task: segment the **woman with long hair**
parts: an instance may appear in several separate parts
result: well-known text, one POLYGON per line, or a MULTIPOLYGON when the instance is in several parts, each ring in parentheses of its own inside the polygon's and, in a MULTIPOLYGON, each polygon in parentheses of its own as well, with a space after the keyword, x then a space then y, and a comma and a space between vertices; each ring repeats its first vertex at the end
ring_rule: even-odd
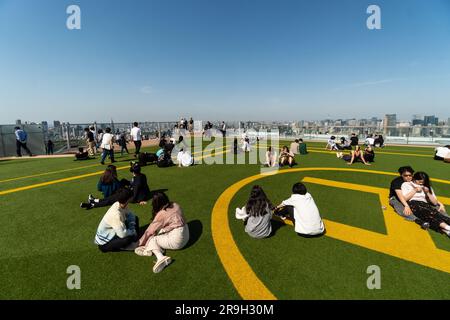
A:
POLYGON ((345 161, 347 161, 347 164, 350 165, 354 163, 356 161, 361 160, 365 165, 369 165, 371 164, 367 161, 366 160, 362 151, 359 145, 358 144, 355 148, 355 150, 351 151, 351 154, 347 155, 343 155, 343 153, 342 152, 338 152, 337 155, 337 157, 342 159, 345 161))
POLYGON ((153 273, 160 273, 165 267, 171 263, 171 258, 164 255, 165 249, 176 250, 182 249, 187 243, 189 239, 189 230, 181 208, 176 202, 171 202, 165 193, 158 192, 153 195, 152 201, 153 211, 152 209, 153 220, 139 241, 138 246, 135 250, 135 254, 142 256, 150 256, 154 254, 157 259, 153 268, 153 273))
POLYGON ((251 237, 259 239, 261 238, 265 238, 271 235, 272 230, 271 219, 274 206, 268 198, 260 185, 254 185, 250 193, 250 196, 246 204, 243 208, 236 208, 236 218, 244 220, 245 226, 245 230, 251 237))
POLYGON ((273 147, 269 146, 266 152, 266 161, 265 166, 270 167, 275 167, 277 163, 277 154, 273 147))
POLYGON ((443 204, 439 202, 431 186, 429 175, 424 172, 416 172, 413 176, 413 180, 410 182, 404 182, 401 187, 403 196, 407 202, 412 211, 415 216, 425 222, 429 223, 430 228, 440 233, 444 233, 450 237, 450 218, 445 215, 445 208, 443 204))
POLYGON ((280 153, 279 159, 279 163, 280 167, 284 166, 285 165, 289 165, 289 167, 292 167, 294 164, 294 155, 289 149, 287 146, 283 146, 283 147, 280 153))

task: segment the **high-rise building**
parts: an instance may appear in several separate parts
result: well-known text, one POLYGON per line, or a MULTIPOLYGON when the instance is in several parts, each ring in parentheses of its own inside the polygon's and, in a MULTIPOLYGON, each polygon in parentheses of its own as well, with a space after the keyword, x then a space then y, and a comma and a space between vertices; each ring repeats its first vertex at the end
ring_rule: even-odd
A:
POLYGON ((19 126, 22 124, 20 119, 17 119, 16 121, 16 125, 19 126))
POLYGON ((426 116, 424 117, 424 121, 423 125, 425 126, 432 125, 438 125, 438 120, 439 120, 437 116, 431 115, 433 116, 426 116))
POLYGON ((397 121, 396 114, 386 114, 384 118, 383 125, 383 133, 386 135, 396 135, 396 127, 397 121))

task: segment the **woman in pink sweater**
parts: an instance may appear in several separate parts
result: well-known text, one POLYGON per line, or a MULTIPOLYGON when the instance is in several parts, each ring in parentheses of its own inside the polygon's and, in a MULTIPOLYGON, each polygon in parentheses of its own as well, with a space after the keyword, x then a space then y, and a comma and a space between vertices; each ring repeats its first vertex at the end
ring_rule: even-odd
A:
POLYGON ((138 247, 134 250, 136 254, 142 256, 150 256, 153 254, 156 256, 157 260, 153 268, 153 273, 160 273, 165 267, 171 263, 171 258, 164 255, 164 250, 167 249, 175 250, 182 249, 187 243, 189 239, 189 230, 184 217, 181 207, 176 203, 170 201, 166 194, 159 192, 154 195, 152 200, 153 212, 153 220, 139 241, 138 247))

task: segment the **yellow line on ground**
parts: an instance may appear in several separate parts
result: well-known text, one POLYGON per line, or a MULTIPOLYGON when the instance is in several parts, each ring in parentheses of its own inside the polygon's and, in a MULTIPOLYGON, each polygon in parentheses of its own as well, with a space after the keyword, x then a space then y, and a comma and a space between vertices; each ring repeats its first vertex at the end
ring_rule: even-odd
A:
POLYGON ((0 183, 15 181, 24 179, 37 177, 41 176, 48 175, 65 172, 77 170, 87 168, 96 166, 100 166, 101 165, 97 163, 91 165, 78 167, 76 168, 66 169, 55 171, 48 172, 42 173, 26 176, 17 177, 4 180, 0 180, 0 183))
MULTIPOLYGON (((400 155, 405 156, 424 157, 429 158, 433 158, 434 155, 414 154, 410 153, 390 152, 380 151, 376 151, 374 155, 381 154, 400 155)), ((326 153, 335 155, 337 151, 331 151, 321 150, 318 148, 308 148, 308 152, 309 151, 317 153, 326 153)), ((338 152, 346 152, 346 150, 342 150, 338 152)))
MULTIPOLYGON (((97 172, 80 175, 71 177, 54 180, 41 183, 34 184, 22 187, 0 191, 0 195, 4 195, 12 193, 17 192, 33 189, 50 185, 66 182, 76 180, 93 176, 102 174, 105 171, 97 171, 97 172)), ((128 164, 127 166, 117 167, 117 170, 120 170, 129 169, 129 168, 128 164)), ((227 151, 223 151, 218 153, 216 154, 218 154, 226 152, 227 151)), ((209 157, 213 155, 209 155, 204 158, 209 157)), ((204 157, 203 156, 199 159, 203 159, 204 157)), ((207 151, 206 149, 205 151, 201 151, 203 152, 207 151)), ((216 149, 219 150, 220 148, 216 149)))
MULTIPOLYGON (((415 224, 407 222, 395 213, 388 203, 389 190, 381 188, 306 177, 305 182, 320 184, 327 186, 377 194, 382 205, 387 208, 383 213, 387 230, 387 235, 346 225, 328 220, 324 220, 327 230, 327 236, 399 258, 450 273, 450 252, 436 248, 429 234, 423 231, 415 224)), ((256 275, 241 253, 235 242, 229 226, 229 206, 232 199, 241 188, 257 180, 269 175, 259 174, 244 179, 233 184, 220 195, 213 208, 211 225, 213 240, 218 254, 223 266, 234 286, 243 299, 277 299, 256 275)), ((280 170, 274 174, 316 171, 331 171, 360 172, 372 174, 380 174, 394 176, 398 174, 388 172, 357 169, 329 168, 312 167, 284 170, 280 170)), ((450 198, 439 197, 442 202, 450 205, 450 198)))

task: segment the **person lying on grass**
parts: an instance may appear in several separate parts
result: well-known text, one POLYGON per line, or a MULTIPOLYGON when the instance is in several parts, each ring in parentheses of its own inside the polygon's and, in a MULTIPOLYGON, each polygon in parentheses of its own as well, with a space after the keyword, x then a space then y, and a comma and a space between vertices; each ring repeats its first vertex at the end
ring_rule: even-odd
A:
POLYGON ((247 232, 250 237, 258 239, 269 237, 272 232, 272 226, 271 222, 273 206, 263 190, 259 185, 254 185, 251 191, 249 199, 244 207, 240 208, 236 208, 236 212, 235 215, 237 219, 244 221, 245 228, 245 232, 247 232))
MULTIPOLYGON (((132 191, 132 197, 130 201, 132 203, 137 203, 141 205, 145 205, 150 198, 150 189, 148 185, 146 175, 141 172, 141 168, 139 164, 134 162, 135 163, 131 163, 130 172, 134 173, 131 182, 129 182, 125 179, 121 179, 121 188, 118 190, 122 190, 124 189, 132 191)), ((108 206, 116 202, 118 198, 117 191, 108 197, 103 199, 98 199, 94 198, 91 194, 88 197, 88 203, 81 203, 80 207, 88 210, 94 208, 103 207, 108 206)))
POLYGON ((362 151, 361 150, 360 146, 359 145, 355 147, 355 150, 351 151, 351 154, 349 155, 343 155, 343 153, 341 152, 337 152, 336 156, 339 158, 340 158, 347 162, 348 165, 350 165, 359 160, 365 164, 366 165, 370 165, 370 163, 366 161, 366 160, 362 151))
POLYGON ((95 244, 97 244, 100 251, 105 252, 129 250, 134 250, 137 244, 139 225, 139 219, 128 209, 128 203, 132 196, 131 191, 124 189, 118 193, 117 201, 110 207, 102 219, 97 229, 95 240, 95 244))
POLYGON ((189 239, 189 230, 181 208, 176 202, 170 202, 166 194, 162 192, 158 192, 153 195, 152 201, 153 211, 153 220, 145 232, 143 236, 139 239, 138 246, 135 250, 135 253, 140 256, 150 256, 155 255, 157 259, 153 268, 153 273, 160 273, 165 267, 171 263, 172 259, 164 254, 164 250, 168 249, 173 250, 178 250, 183 248, 187 243, 189 239))
POLYGON ((295 232, 300 236, 304 236, 308 237, 313 236, 319 236, 325 234, 325 227, 320 215, 319 211, 312 196, 308 193, 305 185, 299 182, 294 184, 292 188, 292 196, 276 207, 275 211, 275 215, 279 216, 282 220, 288 218, 294 222, 295 232))
POLYGON ((431 229, 437 232, 445 234, 450 237, 450 219, 446 214, 444 205, 439 202, 432 188, 429 176, 424 172, 416 172, 413 176, 412 182, 404 182, 401 187, 403 196, 407 202, 413 214, 424 222, 428 222, 431 229))

